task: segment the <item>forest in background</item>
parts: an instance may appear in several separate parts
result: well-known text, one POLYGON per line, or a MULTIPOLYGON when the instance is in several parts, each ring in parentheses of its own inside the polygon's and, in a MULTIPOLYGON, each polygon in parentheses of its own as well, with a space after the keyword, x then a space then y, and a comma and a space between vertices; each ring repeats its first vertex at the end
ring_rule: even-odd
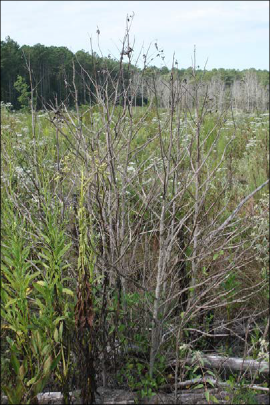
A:
MULTIPOLYGON (((143 105, 147 103, 154 91, 150 89, 149 82, 154 76, 157 84, 157 89, 161 107, 166 107, 169 99, 169 84, 172 71, 175 77, 188 87, 193 87, 192 67, 185 69, 179 69, 176 60, 172 70, 166 67, 158 68, 150 65, 155 58, 164 58, 163 51, 156 46, 154 59, 143 54, 144 62, 144 67, 140 69, 128 61, 120 67, 119 60, 114 59, 110 55, 102 57, 95 52, 90 53, 80 49, 75 54, 66 47, 46 46, 39 44, 32 46, 25 45, 21 46, 8 36, 1 43, 1 100, 6 103, 10 102, 15 110, 20 109, 22 105, 19 100, 20 92, 14 84, 20 77, 30 88, 29 75, 25 63, 30 63, 33 84, 36 96, 35 101, 37 109, 42 109, 43 105, 57 98, 59 102, 63 102, 74 108, 74 101, 70 96, 70 87, 73 81, 73 62, 75 63, 76 75, 75 79, 79 105, 88 105, 95 102, 94 89, 91 78, 101 85, 105 82, 104 72, 108 71, 113 78, 117 78, 120 68, 122 77, 126 87, 130 79, 137 83, 136 98, 136 105, 143 105)), ((198 66, 196 71, 197 77, 201 79, 204 84, 210 87, 210 93, 219 94, 219 98, 228 91, 235 102, 235 107, 251 111, 257 110, 264 111, 269 109, 269 74, 267 70, 246 69, 241 71, 234 69, 221 69, 204 70, 198 66)), ((112 86, 108 91, 113 94, 112 86)), ((214 108, 219 103, 216 99, 214 108)))

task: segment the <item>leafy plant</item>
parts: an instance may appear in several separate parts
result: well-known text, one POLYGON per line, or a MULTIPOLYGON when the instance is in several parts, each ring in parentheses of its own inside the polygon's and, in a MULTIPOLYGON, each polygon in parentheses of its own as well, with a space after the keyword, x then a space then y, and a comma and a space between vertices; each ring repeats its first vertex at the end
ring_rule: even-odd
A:
POLYGON ((67 366, 63 346, 63 325, 72 326, 72 302, 67 301, 67 297, 73 296, 73 292, 64 286, 65 279, 62 274, 67 267, 64 261, 65 254, 71 245, 66 243, 65 236, 55 221, 57 217, 57 210, 53 212, 44 206, 44 210, 47 217, 45 228, 38 233, 42 241, 39 257, 43 260, 32 260, 31 255, 31 249, 25 237, 26 222, 12 212, 11 208, 5 205, 5 215, 9 214, 9 219, 11 226, 4 229, 5 235, 5 241, 10 247, 3 246, 2 267, 2 304, 1 313, 3 321, 2 327, 9 332, 7 339, 11 356, 11 379, 16 385, 16 390, 11 386, 4 384, 3 389, 8 396, 11 403, 21 403, 22 397, 26 401, 30 400, 43 390, 55 368, 63 369, 63 379, 67 377, 67 366), (38 278, 42 280, 34 281, 38 278), (14 336, 13 340, 10 336, 14 336))
POLYGON ((16 82, 14 83, 14 87, 18 92, 20 95, 18 96, 18 100, 22 108, 26 108, 29 107, 30 96, 30 92, 28 89, 29 86, 27 84, 25 80, 26 79, 19 75, 18 74, 16 82))
POLYGON ((231 404, 258 404, 258 401, 256 397, 256 392, 244 386, 246 382, 245 379, 241 379, 240 384, 238 382, 236 385, 236 380, 234 376, 230 376, 228 380, 227 379, 227 383, 229 386, 229 395, 224 399, 229 400, 231 404))
POLYGON ((56 367, 60 359, 60 352, 55 358, 52 354, 53 348, 46 340, 42 339, 39 331, 32 331, 28 344, 28 351, 21 362, 20 359, 22 353, 20 349, 10 338, 9 340, 11 351, 10 361, 13 371, 13 382, 10 386, 2 385, 2 389, 7 396, 10 404, 27 403, 25 404, 31 403, 38 393, 42 392, 48 381, 52 373, 56 367))

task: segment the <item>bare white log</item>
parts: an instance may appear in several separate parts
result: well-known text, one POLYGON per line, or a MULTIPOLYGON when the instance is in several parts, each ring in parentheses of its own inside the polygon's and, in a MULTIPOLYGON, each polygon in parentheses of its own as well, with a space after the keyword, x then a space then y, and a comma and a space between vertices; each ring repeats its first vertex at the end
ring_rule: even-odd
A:
MULTIPOLYGON (((107 390, 99 387, 98 391, 103 399, 102 403, 110 404, 121 403, 126 404, 131 403, 131 404, 135 403, 136 393, 134 392, 129 392, 122 390, 107 390)), ((216 395, 220 394, 223 396, 228 393, 217 390, 220 387, 229 387, 229 384, 214 379, 210 377, 196 379, 189 380, 180 382, 177 384, 179 388, 200 383, 209 383, 212 385, 217 385, 218 388, 208 389, 209 392, 216 395)), ((62 404, 63 396, 61 392, 49 392, 45 393, 41 393, 37 395, 38 403, 40 404, 62 404)), ((182 403, 199 403, 199 398, 204 399, 204 392, 199 389, 195 392, 190 390, 180 392, 178 396, 182 403)), ((72 403, 81 404, 80 394, 79 390, 70 393, 72 403)), ((256 385, 243 385, 247 388, 265 392, 269 392, 269 388, 256 385)), ((159 402, 162 403, 171 403, 172 398, 170 394, 163 394, 159 393, 154 397, 166 400, 166 402, 159 402)), ((1 404, 8 404, 8 398, 5 396, 1 396, 1 404)), ((167 388, 171 386, 167 384, 160 388, 167 388)), ((238 388, 236 384, 234 388, 238 388)), ((150 403, 156 403, 155 401, 150 403)))
MULTIPOLYGON (((216 355, 203 355, 200 359, 203 364, 203 367, 210 368, 223 368, 234 371, 243 371, 247 370, 254 371, 258 371, 263 374, 269 374, 269 363, 265 361, 250 360, 246 360, 242 358, 237 358, 220 356, 216 355)), ((189 357, 184 361, 189 365, 194 364, 194 357, 189 357)))
MULTIPOLYGON (((178 388, 188 387, 192 385, 199 384, 203 383, 204 384, 208 383, 213 386, 227 387, 231 386, 227 383, 211 377, 205 377, 203 378, 196 378, 184 381, 181 381, 177 383, 178 388)), ((259 385, 248 384, 241 385, 241 387, 243 387, 260 391, 269 392, 269 388, 267 387, 263 387, 259 385)), ((171 385, 167 384, 161 387, 162 388, 167 388, 171 385)), ((235 384, 233 388, 236 388, 240 386, 239 384, 235 384)))
MULTIPOLYGON (((37 395, 38 402, 40 405, 43 404, 62 404, 63 398, 63 394, 60 392, 48 392, 44 393, 41 393, 37 395)), ((71 392, 69 393, 71 397, 72 403, 74 403, 74 400, 78 399, 80 394, 80 391, 74 391, 76 392, 71 392)), ((7 396, 2 395, 4 396, 1 396, 1 404, 8 404, 8 400, 7 396)))

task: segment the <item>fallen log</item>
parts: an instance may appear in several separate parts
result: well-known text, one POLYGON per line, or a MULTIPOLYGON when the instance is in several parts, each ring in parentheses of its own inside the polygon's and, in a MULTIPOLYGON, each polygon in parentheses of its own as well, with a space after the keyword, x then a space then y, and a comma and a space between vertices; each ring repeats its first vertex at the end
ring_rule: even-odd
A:
MULTIPOLYGON (((269 363, 265 361, 259 361, 250 359, 246 360, 242 358, 227 357, 223 356, 215 355, 207 355, 203 354, 198 356, 197 360, 193 357, 189 357, 182 362, 188 365, 193 365, 199 362, 205 368, 215 368, 219 369, 224 368, 227 370, 236 371, 244 371, 248 370, 253 371, 260 371, 258 372, 265 375, 269 374, 269 363)), ((176 361, 174 361, 170 364, 176 364, 176 361)))
MULTIPOLYGON (((98 389, 98 394, 95 403, 98 404, 134 404, 138 403, 137 393, 124 390, 117 390, 100 387, 98 389)), ((199 389, 194 391, 186 390, 188 391, 179 391, 177 395, 177 403, 181 403, 187 405, 206 404, 210 403, 205 398, 205 389, 199 389)), ((144 404, 170 404, 175 403, 175 393, 167 394, 158 391, 151 399, 144 399, 144 404)), ((51 392, 37 395, 39 405, 44 404, 63 404, 63 395, 59 392, 51 392)), ((225 390, 221 388, 210 388, 208 390, 209 394, 214 395, 220 403, 228 404, 228 397, 229 393, 225 390)), ((80 397, 80 391, 71 392, 71 404, 82 404, 82 401, 80 397)), ((257 394, 258 403, 265 404, 269 404, 268 395, 262 394, 257 394)), ((1 404, 8 404, 7 397, 1 395, 1 404)))
MULTIPOLYGON (((39 393, 37 396, 38 404, 42 405, 43 404, 62 404, 63 402, 63 396, 61 392, 47 392, 43 393, 39 393)), ((81 403, 77 401, 80 396, 80 391, 76 391, 74 392, 70 392, 71 403, 75 404, 76 403, 81 403)), ((1 404, 8 404, 8 399, 5 395, 1 396, 1 404)))
MULTIPOLYGON (((213 388, 214 386, 221 387, 231 387, 231 385, 227 383, 211 377, 206 376, 203 378, 196 378, 184 381, 180 381, 176 384, 178 388, 183 388, 190 387, 190 386, 203 383, 204 384, 210 384, 213 388)), ((269 388, 267 387, 263 387, 259 385, 249 384, 236 384, 232 387, 235 388, 242 387, 259 391, 268 392, 269 392, 269 388)), ((170 388, 174 389, 175 387, 174 385, 170 384, 165 384, 160 387, 161 390, 164 389, 170 388)))
MULTIPOLYGON (((103 392, 100 399, 97 398, 96 404, 117 405, 121 404, 126 405, 130 404, 131 405, 138 403, 137 393, 123 390, 107 390, 103 392)), ((205 395, 203 390, 199 390, 196 392, 189 392, 179 393, 177 396, 177 403, 181 402, 180 403, 188 405, 203 404, 207 404, 207 401, 205 399, 205 395)), ((63 403, 63 395, 59 392, 52 393, 38 394, 38 403, 43 405, 48 404, 58 405, 63 403)), ((175 399, 174 394, 165 394, 159 393, 154 395, 151 399, 144 398, 144 404, 171 404, 175 403, 175 399)), ((75 400, 72 397, 71 404, 78 405, 83 403, 80 398, 75 400)), ((7 397, 3 396, 1 399, 1 404, 8 404, 7 397)), ((216 395, 220 399, 217 390, 214 389, 209 391, 216 395)), ((222 392, 222 397, 221 398, 225 396, 226 392, 222 392)), ((218 403, 226 403, 226 401, 221 401, 218 403)))

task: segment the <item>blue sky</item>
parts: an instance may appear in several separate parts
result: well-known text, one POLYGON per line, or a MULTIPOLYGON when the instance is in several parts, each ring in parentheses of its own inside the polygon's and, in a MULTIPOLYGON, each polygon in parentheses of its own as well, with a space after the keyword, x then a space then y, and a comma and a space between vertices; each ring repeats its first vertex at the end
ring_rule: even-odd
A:
POLYGON ((154 43, 164 50, 165 59, 155 58, 151 64, 158 66, 164 66, 171 67, 173 52, 180 68, 191 67, 194 44, 197 51, 197 64, 203 67, 208 59, 206 69, 221 68, 230 68, 243 69, 253 67, 257 69, 269 69, 269 1, 263 1, 1 1, 1 41, 8 35, 20 44, 32 45, 39 43, 49 46, 65 46, 74 52, 83 49, 90 52, 90 36, 95 51, 100 54, 96 32, 98 26, 100 31, 99 40, 100 49, 104 55, 118 56, 125 29, 125 21, 127 14, 134 14, 130 35, 131 41, 135 40, 135 57, 143 47, 144 54, 151 44, 149 55, 156 55, 154 43))

